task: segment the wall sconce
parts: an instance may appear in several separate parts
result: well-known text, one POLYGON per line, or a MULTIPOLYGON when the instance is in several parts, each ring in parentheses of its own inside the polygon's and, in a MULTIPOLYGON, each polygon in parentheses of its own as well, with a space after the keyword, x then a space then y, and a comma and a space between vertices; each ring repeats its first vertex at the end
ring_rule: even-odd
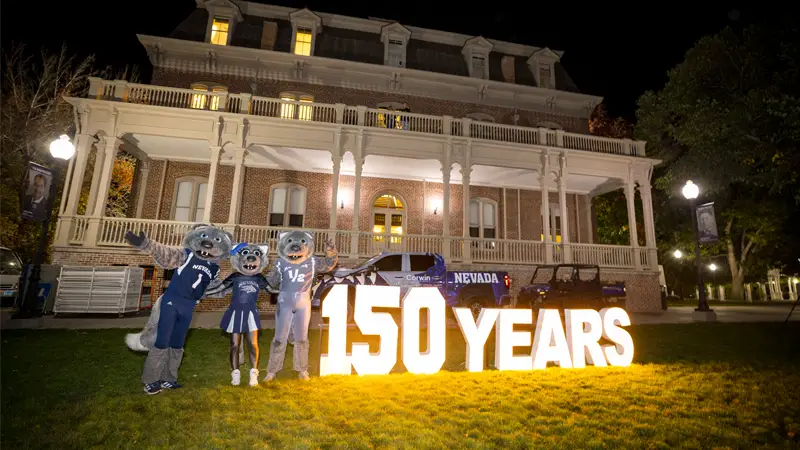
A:
POLYGON ((344 209, 344 202, 345 201, 341 200, 340 207, 340 209, 344 209))
POLYGON ((441 206, 441 201, 437 199, 436 199, 432 201, 433 209, 433 214, 436 215, 438 214, 438 211, 441 206))
POLYGON ((438 214, 438 206, 435 206, 434 209, 433 214, 436 215, 438 214))

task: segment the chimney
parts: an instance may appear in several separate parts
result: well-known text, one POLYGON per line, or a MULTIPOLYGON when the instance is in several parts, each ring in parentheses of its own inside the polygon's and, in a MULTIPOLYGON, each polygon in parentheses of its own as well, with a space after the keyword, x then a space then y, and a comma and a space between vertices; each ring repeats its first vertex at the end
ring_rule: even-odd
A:
POLYGON ((515 83, 515 60, 514 56, 508 55, 504 55, 501 61, 501 68, 503 77, 506 82, 511 83, 515 83))
POLYGON ((260 49, 273 50, 275 44, 277 32, 277 23, 270 21, 264 21, 261 39, 261 44, 260 49))

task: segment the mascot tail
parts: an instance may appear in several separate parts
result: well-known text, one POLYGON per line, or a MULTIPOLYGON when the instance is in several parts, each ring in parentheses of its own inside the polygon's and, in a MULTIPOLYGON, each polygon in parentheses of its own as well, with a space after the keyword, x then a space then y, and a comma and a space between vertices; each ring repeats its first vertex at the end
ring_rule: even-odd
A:
POLYGON ((136 333, 126 334, 125 341, 128 347, 132 350, 142 352, 146 352, 149 350, 142 345, 140 340, 142 333, 136 333))

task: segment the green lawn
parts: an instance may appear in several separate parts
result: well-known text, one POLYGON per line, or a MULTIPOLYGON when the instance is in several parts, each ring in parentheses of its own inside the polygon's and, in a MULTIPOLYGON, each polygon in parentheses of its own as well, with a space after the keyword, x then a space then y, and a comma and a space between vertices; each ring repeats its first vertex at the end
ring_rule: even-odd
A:
MULTIPOLYGON (((450 332, 446 370, 434 376, 414 376, 406 373, 369 377, 314 377, 309 383, 298 382, 289 370, 273 385, 256 388, 230 386, 227 362, 227 338, 217 330, 192 330, 181 374, 184 389, 147 397, 138 382, 144 355, 128 351, 123 342, 124 330, 73 331, 69 330, 2 332, 2 448, 355 448, 670 448, 677 447, 754 448, 800 448, 800 324, 794 322, 779 336, 779 324, 735 324, 660 325, 631 327, 637 355, 631 368, 589 368, 581 370, 550 368, 541 372, 463 372, 464 344, 457 329, 450 332)), ((270 334, 261 337, 264 368, 270 334)), ((312 335, 312 354, 317 355, 317 337, 312 335)))

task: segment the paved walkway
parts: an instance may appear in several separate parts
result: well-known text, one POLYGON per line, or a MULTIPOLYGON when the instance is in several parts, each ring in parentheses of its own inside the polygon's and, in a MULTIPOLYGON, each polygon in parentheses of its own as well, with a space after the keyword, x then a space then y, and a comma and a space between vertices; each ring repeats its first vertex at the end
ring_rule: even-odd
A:
MULTIPOLYGON (((114 316, 47 316, 40 318, 10 320, 11 309, 0 310, 0 329, 106 329, 110 328, 141 329, 149 319, 147 314, 119 318, 114 316)), ((731 323, 756 322, 784 322, 791 308, 791 304, 785 305, 757 306, 717 306, 713 308, 717 315, 718 322, 731 323)), ((692 314, 694 307, 674 307, 659 313, 631 313, 631 322, 637 324, 693 323, 692 314)), ((191 328, 218 328, 223 312, 196 312, 193 317, 191 328)), ((269 329, 274 328, 273 314, 264 314, 262 318, 262 327, 269 329)), ((320 314, 316 311, 312 316, 310 329, 316 329, 320 322, 320 314)), ((800 321, 800 306, 791 315, 790 321, 800 321)), ((449 326, 456 327, 455 321, 449 321, 449 326)))

